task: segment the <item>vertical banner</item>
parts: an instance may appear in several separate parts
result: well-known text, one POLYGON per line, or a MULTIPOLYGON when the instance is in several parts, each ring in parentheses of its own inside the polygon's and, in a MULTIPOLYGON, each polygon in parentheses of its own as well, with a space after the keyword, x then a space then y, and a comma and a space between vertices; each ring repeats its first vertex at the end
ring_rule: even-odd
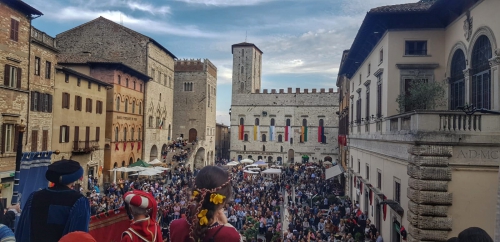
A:
POLYGON ((276 135, 275 130, 275 126, 270 126, 270 136, 269 141, 273 141, 277 138, 275 138, 276 135))
POLYGON ((307 126, 303 126, 302 131, 303 129, 303 142, 307 142, 308 140, 308 128, 307 126))
POLYGON ((243 140, 244 138, 244 125, 239 125, 239 140, 243 140))
POLYGON ((325 133, 325 128, 323 127, 321 127, 321 141, 322 143, 326 143, 326 137, 324 133, 325 133))
POLYGON ((258 125, 254 125, 254 139, 255 141, 259 141, 260 139, 259 135, 260 133, 260 129, 258 125))
POLYGON ((321 143, 322 143, 323 139, 322 138, 323 134, 322 136, 323 130, 322 132, 323 127, 319 126, 318 129, 318 142, 321 143))
POLYGON ((291 134, 291 127, 289 126, 285 126, 285 141, 289 141, 291 134))

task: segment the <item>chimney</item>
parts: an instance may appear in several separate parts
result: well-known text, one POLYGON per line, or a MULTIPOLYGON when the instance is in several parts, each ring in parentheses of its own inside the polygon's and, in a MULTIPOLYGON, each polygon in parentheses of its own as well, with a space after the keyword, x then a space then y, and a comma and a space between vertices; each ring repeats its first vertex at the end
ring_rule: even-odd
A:
POLYGON ((329 93, 333 93, 334 92, 334 88, 329 88, 329 93))
POLYGON ((255 93, 258 93, 256 94, 260 93, 260 89, 255 89, 255 93))

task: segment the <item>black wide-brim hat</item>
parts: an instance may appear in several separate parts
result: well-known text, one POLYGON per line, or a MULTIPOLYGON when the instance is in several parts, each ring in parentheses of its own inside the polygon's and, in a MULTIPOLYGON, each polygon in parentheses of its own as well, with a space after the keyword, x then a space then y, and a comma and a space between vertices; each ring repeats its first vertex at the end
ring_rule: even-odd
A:
POLYGON ((48 166, 48 169, 45 176, 48 181, 58 184, 62 184, 65 185, 70 184, 78 180, 82 177, 84 172, 83 169, 79 163, 73 160, 68 160, 64 159, 64 160, 57 161, 48 166))

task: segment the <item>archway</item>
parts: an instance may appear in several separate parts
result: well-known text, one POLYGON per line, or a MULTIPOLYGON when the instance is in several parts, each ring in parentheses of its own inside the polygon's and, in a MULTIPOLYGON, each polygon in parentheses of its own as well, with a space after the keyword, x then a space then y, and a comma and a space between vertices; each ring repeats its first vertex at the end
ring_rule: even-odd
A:
POLYGON ((163 144, 161 151, 162 159, 165 160, 167 155, 167 151, 168 147, 167 144, 163 144))
POLYGON ((268 156, 267 159, 270 164, 273 160, 273 157, 272 156, 268 156))
POLYGON ((189 131, 189 142, 191 142, 196 141, 197 134, 197 130, 193 128, 192 127, 189 131))
POLYGON ((131 165, 133 163, 134 159, 131 157, 129 161, 129 165, 131 165))
POLYGON ((154 159, 158 158, 158 154, 157 147, 156 145, 153 145, 150 152, 150 161, 154 160, 154 159))
POLYGON ((258 158, 256 159, 261 160, 262 158, 262 156, 258 156, 258 158))
POLYGON ((288 152, 288 161, 293 163, 294 161, 294 151, 293 149, 289 149, 288 152))
POLYGON ((332 157, 328 156, 327 155, 324 159, 324 161, 328 161, 333 162, 333 161, 332 157))
POLYGON ((196 168, 200 169, 204 167, 204 163, 206 159, 205 149, 202 147, 200 147, 197 151, 195 156, 194 165, 196 168))

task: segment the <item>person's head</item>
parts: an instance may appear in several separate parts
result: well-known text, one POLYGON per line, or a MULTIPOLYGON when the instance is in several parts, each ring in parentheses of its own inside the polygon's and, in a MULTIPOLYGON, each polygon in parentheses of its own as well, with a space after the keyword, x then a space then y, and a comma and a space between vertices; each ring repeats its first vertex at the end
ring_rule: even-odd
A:
POLYGON ((192 209, 191 216, 192 232, 190 233, 190 237, 197 241, 204 238, 206 230, 214 220, 215 216, 219 210, 224 208, 224 207, 231 198, 232 194, 232 189, 230 177, 227 172, 216 166, 206 166, 202 169, 201 169, 196 177, 192 195, 196 205, 192 209))
POLYGON ((156 200, 152 196, 152 195, 146 192, 138 190, 127 192, 124 196, 124 201, 129 205, 129 209, 131 213, 134 217, 134 219, 139 219, 143 218, 148 217, 155 219, 157 214, 157 208, 158 206, 156 200))
POLYGON ((83 177, 84 170, 78 162, 72 160, 68 160, 62 159, 64 160, 57 161, 49 165, 45 175, 46 179, 56 185, 61 185, 71 187, 74 183, 83 177))
POLYGON ((487 232, 480 228, 476 227, 471 227, 466 229, 459 233, 458 237, 458 241, 463 242, 493 242, 492 238, 487 234, 487 232))

